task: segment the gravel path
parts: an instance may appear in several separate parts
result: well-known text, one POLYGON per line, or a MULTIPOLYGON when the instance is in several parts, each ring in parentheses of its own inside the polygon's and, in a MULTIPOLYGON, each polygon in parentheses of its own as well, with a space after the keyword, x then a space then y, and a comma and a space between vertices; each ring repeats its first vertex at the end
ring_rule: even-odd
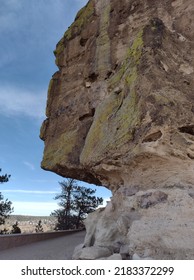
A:
POLYGON ((66 236, 38 242, 9 249, 2 251, 0 251, 0 260, 71 260, 73 252, 75 247, 80 244, 83 243, 85 235, 85 231, 81 231, 81 232, 71 234, 71 235, 66 236))

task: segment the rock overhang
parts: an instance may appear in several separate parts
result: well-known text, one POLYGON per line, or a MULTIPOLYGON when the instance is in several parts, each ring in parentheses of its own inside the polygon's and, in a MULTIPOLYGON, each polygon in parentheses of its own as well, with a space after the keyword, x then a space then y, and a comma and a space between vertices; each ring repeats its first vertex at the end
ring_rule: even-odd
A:
POLYGON ((190 128, 194 122, 193 118, 192 93, 194 64, 191 58, 193 53, 191 36, 185 28, 189 23, 193 10, 188 11, 189 0, 185 2, 181 11, 180 4, 176 1, 158 1, 152 6, 149 1, 102 1, 91 0, 77 15, 75 21, 66 32, 55 49, 56 61, 59 71, 54 74, 49 85, 47 105, 47 118, 42 126, 41 137, 45 143, 44 157, 42 163, 42 168, 55 172, 65 177, 71 177, 99 185, 103 185, 115 190, 128 182, 132 185, 136 185, 138 180, 133 181, 137 170, 141 170, 140 184, 144 184, 149 174, 161 173, 161 182, 157 176, 156 184, 163 184, 164 176, 172 179, 166 184, 179 180, 188 184, 192 182, 192 177, 176 171, 180 164, 184 165, 186 170, 192 170, 194 154, 193 146, 194 140, 190 128), (178 23, 179 18, 186 23, 181 27, 178 23), (150 158, 150 173, 144 170, 149 169, 150 158))

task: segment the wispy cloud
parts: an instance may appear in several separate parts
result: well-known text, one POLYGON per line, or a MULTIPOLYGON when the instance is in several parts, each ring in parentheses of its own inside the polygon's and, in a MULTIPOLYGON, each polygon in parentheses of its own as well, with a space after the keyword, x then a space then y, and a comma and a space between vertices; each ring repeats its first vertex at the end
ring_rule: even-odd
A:
MULTIPOLYGON (((9 29, 10 28, 11 30, 11 23, 15 22, 19 22, 15 20, 17 17, 17 12, 21 7, 21 3, 17 0, 8 0, 1 4, 2 13, 0 15, 0 33, 9 29)), ((17 26, 13 26, 14 29, 17 26)))
POLYGON ((45 117, 45 113, 46 95, 44 91, 41 91, 37 93, 35 93, 25 90, 17 88, 6 86, 1 86, 0 89, 0 114, 4 115, 9 117, 14 116, 22 115, 37 119, 41 119, 45 117))
POLYGON ((34 170, 35 170, 35 166, 31 163, 27 161, 23 161, 23 164, 29 168, 29 169, 34 170))
MULTIPOLYGON (((13 205, 14 209, 14 213, 12 214, 25 215, 38 215, 38 216, 50 215, 54 210, 59 209, 59 204, 58 206, 57 202, 46 202, 28 201, 14 201, 13 205)), ((107 205, 104 202, 103 206, 99 206, 101 207, 105 207, 107 205)), ((105 202, 107 200, 103 201, 105 202)))
POLYGON ((44 194, 42 195, 51 194, 56 194, 56 191, 47 191, 31 190, 15 189, 4 189, 0 191, 3 193, 16 193, 31 194, 44 194))

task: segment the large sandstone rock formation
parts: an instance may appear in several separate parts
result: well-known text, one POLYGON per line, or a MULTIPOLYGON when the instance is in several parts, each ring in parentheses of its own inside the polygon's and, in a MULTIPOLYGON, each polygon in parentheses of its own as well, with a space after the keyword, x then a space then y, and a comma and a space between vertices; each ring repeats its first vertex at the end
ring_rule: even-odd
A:
POLYGON ((190 0, 160 0, 156 1, 144 0, 90 0, 86 6, 78 12, 75 21, 65 33, 55 49, 56 61, 59 71, 54 74, 49 85, 46 118, 41 129, 41 137, 45 143, 44 157, 42 163, 42 168, 55 172, 65 177, 70 177, 109 188, 114 195, 105 209, 100 209, 89 216, 86 222, 87 234, 83 247, 76 251, 74 258, 103 258, 113 255, 113 259, 118 256, 124 258, 145 258, 164 259, 173 258, 194 259, 194 90, 194 2, 190 0))

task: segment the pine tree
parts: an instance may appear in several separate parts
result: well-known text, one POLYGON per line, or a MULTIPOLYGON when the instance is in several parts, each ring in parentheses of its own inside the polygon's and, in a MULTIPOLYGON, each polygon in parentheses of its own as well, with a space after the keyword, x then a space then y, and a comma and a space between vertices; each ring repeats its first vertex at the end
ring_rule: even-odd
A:
MULTIPOLYGON (((4 174, 6 175, 0 175, 0 183, 4 183, 9 181, 9 177, 10 179, 11 175, 4 174)), ((2 171, 0 168, 0 173, 2 171)))
POLYGON ((95 196, 94 195, 96 191, 90 188, 80 187, 78 187, 77 192, 77 193, 75 196, 75 203, 77 211, 76 226, 76 228, 80 228, 79 227, 82 223, 82 221, 88 216, 86 215, 94 211, 99 205, 103 203, 103 199, 95 196))
POLYGON ((35 230, 38 234, 39 233, 44 231, 43 228, 41 220, 39 220, 38 224, 36 226, 35 230))
POLYGON ((74 195, 77 188, 77 185, 75 180, 71 179, 67 179, 66 181, 60 182, 59 183, 61 187, 61 193, 55 196, 54 200, 61 200, 58 204, 61 208, 56 210, 51 214, 56 217, 58 221, 55 228, 57 230, 65 230, 70 229, 74 227, 73 219, 74 215, 73 213, 76 209, 75 210, 74 199, 74 195))
MULTIPOLYGON (((7 199, 5 201, 3 200, 4 198, 2 194, 1 193, 0 191, 0 225, 6 224, 5 223, 5 219, 9 217, 9 215, 13 212, 13 208, 10 206, 12 206, 12 202, 7 199)), ((8 182, 8 181, 10 177, 11 176, 6 174, 4 175, 0 175, 0 182, 1 184, 7 182, 8 182)), ((6 230, 5 228, 4 231, 0 231, 0 234, 5 234, 6 230)), ((0 171, 1 173, 1 168, 0 171)))
POLYGON ((73 179, 68 179, 59 183, 61 187, 61 193, 55 196, 54 200, 60 200, 59 205, 61 207, 50 214, 57 217, 57 223, 55 229, 58 230, 64 230, 78 228, 83 224, 83 221, 89 213, 93 212, 104 200, 93 195, 96 191, 89 188, 83 187, 78 186, 77 181, 73 179))
POLYGON ((12 227, 11 233, 14 234, 20 234, 21 232, 21 230, 18 225, 18 224, 17 220, 16 222, 12 227))

